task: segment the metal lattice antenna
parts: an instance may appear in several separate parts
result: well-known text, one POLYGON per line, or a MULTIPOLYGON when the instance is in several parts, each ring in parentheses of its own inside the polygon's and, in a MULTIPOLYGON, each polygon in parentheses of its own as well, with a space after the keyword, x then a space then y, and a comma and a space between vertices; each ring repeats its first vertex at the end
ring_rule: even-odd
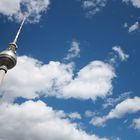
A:
POLYGON ((16 44, 18 38, 22 28, 26 19, 26 17, 24 17, 20 27, 13 42, 13 44, 16 44))

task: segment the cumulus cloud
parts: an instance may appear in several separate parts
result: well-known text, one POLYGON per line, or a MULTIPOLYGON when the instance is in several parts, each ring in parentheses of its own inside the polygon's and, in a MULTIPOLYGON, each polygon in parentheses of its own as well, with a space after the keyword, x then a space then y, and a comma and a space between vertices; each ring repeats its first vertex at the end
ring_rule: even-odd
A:
POLYGON ((112 66, 108 64, 101 61, 94 61, 92 62, 83 68, 77 73, 77 77, 76 77, 67 85, 63 88, 63 92, 65 97, 68 98, 75 97, 73 98, 86 99, 90 99, 96 100, 97 97, 105 98, 107 95, 111 94, 112 88, 112 81, 115 76, 114 70, 112 66))
POLYGON ((92 16, 96 14, 97 13, 102 10, 102 8, 106 6, 107 0, 82 0, 82 6, 85 11, 86 11, 87 16, 92 16))
POLYGON ((36 102, 30 101, 28 101, 20 105, 16 104, 9 104, 3 103, 0 107, 0 139, 4 140, 32 140, 30 139, 37 140, 67 140, 108 140, 105 138, 100 138, 95 135, 92 135, 88 134, 84 131, 79 128, 78 127, 76 123, 71 123, 67 118, 63 118, 63 115, 61 115, 60 111, 56 111, 51 108, 41 101, 36 102))
POLYGON ((59 87, 60 89, 66 84, 71 81, 73 74, 72 72, 73 68, 72 64, 63 64, 59 62, 50 61, 49 64, 42 64, 39 60, 29 57, 25 56, 21 56, 19 57, 18 58, 18 62, 16 67, 8 72, 5 78, 5 80, 2 88, 1 89, 1 93, 4 95, 3 98, 5 100, 12 98, 21 97, 29 99, 32 99, 38 97, 42 92, 42 94, 46 94, 46 96, 52 96, 56 95, 57 88, 59 87))
POLYGON ((137 8, 140 8, 140 0, 121 0, 124 2, 128 4, 128 3, 132 3, 133 6, 137 8))
POLYGON ((120 46, 115 46, 111 49, 114 51, 118 53, 119 57, 121 60, 122 61, 126 61, 129 57, 129 55, 124 53, 124 52, 121 48, 120 46))
POLYGON ((136 118, 138 119, 134 119, 132 125, 133 128, 136 129, 140 130, 140 118, 136 118))
POLYGON ((129 27, 128 31, 129 33, 135 31, 139 29, 139 22, 135 22, 134 24, 129 27))
POLYGON ((44 12, 46 12, 50 3, 50 0, 11 0, 13 1, 9 0, 0 0, 0 14, 1 14, 8 17, 8 19, 11 19, 9 20, 20 22, 23 18, 24 15, 25 17, 26 15, 27 19, 26 21, 31 23, 35 23, 40 21, 41 15, 44 12))
POLYGON ((116 118, 121 118, 127 114, 130 114, 135 113, 139 111, 140 111, 140 97, 136 97, 128 99, 127 99, 123 101, 120 103, 105 116, 101 117, 96 117, 91 120, 91 124, 92 124, 96 126, 105 126, 105 122, 108 120, 116 118))
POLYGON ((7 16, 11 16, 17 13, 20 8, 20 0, 11 0, 13 1, 9 0, 11 1, 7 0, 2 0, 0 1, 0 5, 1 9, 0 7, 0 13, 1 13, 7 16))
POLYGON ((67 55, 64 59, 65 60, 70 60, 76 57, 79 57, 80 56, 79 52, 80 54, 80 50, 79 43, 75 41, 74 40, 71 44, 71 48, 68 50, 68 54, 67 55))
POLYGON ((28 99, 33 99, 39 97, 40 95, 51 96, 55 96, 58 98, 68 98, 87 99, 91 99, 96 100, 97 97, 105 98, 106 96, 111 94, 113 86, 112 81, 115 76, 114 68, 109 64, 102 61, 93 61, 81 69, 79 71, 76 75, 78 76, 73 77, 74 75, 74 67, 73 63, 66 64, 59 62, 51 61, 47 64, 44 64, 38 60, 27 56, 19 56, 17 66, 13 69, 9 71, 8 72, 5 78, 5 80, 1 89, 0 95, 3 96, 1 100, 6 101, 11 100, 18 97, 22 97, 28 99))

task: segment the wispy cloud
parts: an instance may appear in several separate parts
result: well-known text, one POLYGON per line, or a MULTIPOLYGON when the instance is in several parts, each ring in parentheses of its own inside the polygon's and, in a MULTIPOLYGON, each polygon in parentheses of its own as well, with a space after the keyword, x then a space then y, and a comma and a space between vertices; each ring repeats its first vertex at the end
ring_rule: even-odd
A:
POLYGON ((133 92, 124 92, 126 93, 121 93, 123 94, 119 95, 119 97, 115 98, 110 98, 106 99, 105 103, 102 105, 104 109, 110 106, 114 106, 115 105, 119 102, 128 98, 130 98, 130 94, 133 92))
POLYGON ((124 24, 124 28, 127 28, 128 27, 128 23, 126 21, 124 24))
POLYGON ((101 11, 103 8, 104 7, 106 6, 107 0, 82 0, 82 6, 85 11, 87 16, 90 17, 88 16, 92 16, 101 11))
POLYGON ((71 46, 69 50, 68 49, 68 53, 64 59, 65 60, 70 60, 77 57, 80 57, 80 47, 78 42, 77 41, 73 41, 71 44, 71 46))
POLYGON ((140 1, 138 0, 121 0, 126 3, 128 3, 126 4, 132 3, 133 6, 137 8, 140 8, 140 1))
POLYGON ((118 54, 120 59, 122 60, 120 61, 126 61, 129 57, 129 55, 124 53, 124 52, 120 46, 115 46, 111 49, 114 51, 118 54))
POLYGON ((85 113, 85 117, 89 118, 90 117, 96 116, 100 113, 99 112, 95 112, 88 110, 86 110, 85 113))
POLYGON ((135 98, 130 98, 125 100, 120 103, 105 116, 101 117, 96 117, 91 120, 91 124, 95 125, 96 126, 105 126, 106 121, 111 120, 109 119, 121 118, 127 114, 130 114, 135 113, 139 111, 140 111, 140 97, 133 97, 135 98))
POLYGON ((35 23, 40 21, 41 16, 43 12, 46 12, 50 3, 50 0, 11 0, 13 1, 9 0, 0 0, 0 14, 1 14, 8 17, 8 19, 12 20, 13 21, 19 22, 20 21, 24 18, 22 17, 25 16, 27 17, 27 20, 26 21, 30 23, 35 23))
POLYGON ((128 32, 130 33, 135 31, 139 29, 139 22, 135 22, 134 24, 129 27, 128 32))

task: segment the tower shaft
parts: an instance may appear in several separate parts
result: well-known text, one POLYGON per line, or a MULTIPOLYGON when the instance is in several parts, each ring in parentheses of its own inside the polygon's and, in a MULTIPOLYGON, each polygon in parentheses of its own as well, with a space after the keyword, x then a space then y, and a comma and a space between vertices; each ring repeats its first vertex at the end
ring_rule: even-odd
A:
POLYGON ((4 78, 6 73, 7 73, 7 69, 8 70, 6 66, 2 65, 4 66, 0 66, 0 86, 2 83, 4 78))
POLYGON ((2 69, 0 69, 0 85, 1 85, 5 76, 6 72, 2 69))

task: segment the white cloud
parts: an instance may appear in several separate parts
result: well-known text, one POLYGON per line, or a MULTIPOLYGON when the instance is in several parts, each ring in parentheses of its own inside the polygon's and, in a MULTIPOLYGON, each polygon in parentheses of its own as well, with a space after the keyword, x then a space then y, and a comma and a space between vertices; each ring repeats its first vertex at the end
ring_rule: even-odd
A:
POLYGON ((75 120, 76 119, 81 119, 81 115, 77 112, 72 112, 74 113, 69 113, 69 115, 68 115, 71 119, 75 120))
POLYGON ((102 8, 106 6, 107 0, 82 0, 82 5, 83 9, 87 12, 87 16, 92 16, 96 14, 97 13, 102 10, 102 8))
POLYGON ((124 115, 129 114, 135 113, 139 111, 140 111, 140 97, 135 97, 131 99, 127 99, 120 103, 106 115, 107 116, 93 118, 91 121, 92 124, 98 126, 104 126, 106 121, 111 119, 118 118, 122 118, 124 115))
POLYGON ((0 14, 4 15, 8 17, 8 19, 15 21, 16 20, 18 22, 22 20, 24 15, 25 17, 26 15, 27 19, 26 21, 27 21, 31 23, 35 23, 40 21, 41 15, 43 12, 47 11, 48 7, 50 3, 50 0, 11 0, 13 1, 9 0, 0 0, 0 14))
POLYGON ((99 114, 97 113, 99 112, 94 112, 89 110, 86 110, 85 113, 85 117, 92 117, 99 114))
POLYGON ((63 96, 67 98, 71 98, 72 97, 82 99, 90 99, 96 100, 97 97, 105 98, 107 95, 111 94, 112 88, 112 81, 115 76, 114 70, 112 66, 108 64, 101 61, 94 61, 92 62, 83 68, 79 71, 76 78, 72 80, 69 84, 64 87, 63 90, 64 95, 63 96))
POLYGON ((105 117, 95 117, 90 121, 90 125, 91 124, 95 126, 100 126, 104 127, 105 125, 106 120, 107 122, 107 118, 105 117))
POLYGON ((140 0, 121 0, 126 3, 127 3, 127 4, 131 2, 134 7, 139 8, 140 8, 140 0))
POLYGON ((109 106, 113 106, 117 104, 119 102, 125 99, 130 98, 130 96, 131 92, 124 92, 126 93, 121 93, 123 94, 119 95, 119 97, 115 98, 110 98, 106 99, 105 103, 102 105, 104 109, 108 107, 109 106))
POLYGON ((2 100, 10 100, 19 97, 21 97, 29 99, 33 99, 40 96, 40 95, 51 96, 55 96, 59 98, 70 98, 87 99, 91 99, 96 100, 97 97, 105 98, 108 95, 110 95, 113 87, 112 85, 112 81, 115 76, 114 68, 110 65, 101 61, 93 61, 89 64, 81 69, 73 79, 74 71, 74 67, 73 63, 65 64, 58 62, 50 61, 49 64, 43 64, 39 61, 33 58, 25 56, 19 56, 17 66, 13 69, 9 71, 8 72, 5 78, 3 85, 1 89, 0 95, 3 95, 2 100))
POLYGON ((131 113, 135 113, 139 111, 140 111, 140 97, 135 97, 133 98, 127 99, 120 103, 114 108, 116 109, 111 110, 111 111, 108 115, 108 117, 109 119, 114 118, 120 118, 124 116, 124 115, 128 113, 128 114, 131 113))
POLYGON ((56 95, 55 90, 56 92, 58 87, 61 88, 66 84, 71 81, 73 75, 72 71, 73 69, 73 65, 71 64, 63 64, 59 62, 50 61, 49 64, 41 64, 43 63, 33 58, 25 56, 21 56, 19 57, 18 58, 18 62, 15 68, 9 71, 8 72, 5 78, 5 80, 2 88, 1 91, 4 95, 3 99, 7 100, 9 98, 24 97, 22 98, 32 99, 38 97, 42 92, 42 94, 46 94, 46 96, 52 96, 56 95))
POLYGON ((139 129, 140 131, 140 118, 135 119, 133 120, 133 124, 132 125, 134 129, 139 129))
POLYGON ((135 31, 139 29, 139 22, 135 22, 134 24, 129 27, 128 31, 129 33, 135 31))
POLYGON ((124 53, 120 46, 114 46, 112 49, 116 52, 117 52, 121 60, 122 61, 126 61, 129 57, 129 55, 124 53))
POLYGON ((5 140, 32 140, 30 139, 37 140, 87 140, 108 140, 105 138, 100 138, 95 135, 91 135, 80 129, 76 123, 72 123, 66 118, 62 118, 64 117, 60 115, 63 114, 58 112, 60 111, 56 111, 51 108, 41 101, 36 102, 30 101, 28 101, 20 105, 16 104, 4 104, 6 103, 1 104, 0 109, 0 139, 5 140))
POLYGON ((74 40, 71 44, 71 48, 68 50, 68 54, 67 55, 64 59, 65 60, 70 60, 76 57, 77 57, 81 56, 79 55, 80 51, 79 43, 75 41, 74 40))
POLYGON ((9 0, 2 0, 0 1, 0 5, 1 9, 0 7, 0 13, 1 13, 7 16, 11 16, 17 13, 20 8, 20 1, 22 0, 11 0, 13 1, 9 0))

